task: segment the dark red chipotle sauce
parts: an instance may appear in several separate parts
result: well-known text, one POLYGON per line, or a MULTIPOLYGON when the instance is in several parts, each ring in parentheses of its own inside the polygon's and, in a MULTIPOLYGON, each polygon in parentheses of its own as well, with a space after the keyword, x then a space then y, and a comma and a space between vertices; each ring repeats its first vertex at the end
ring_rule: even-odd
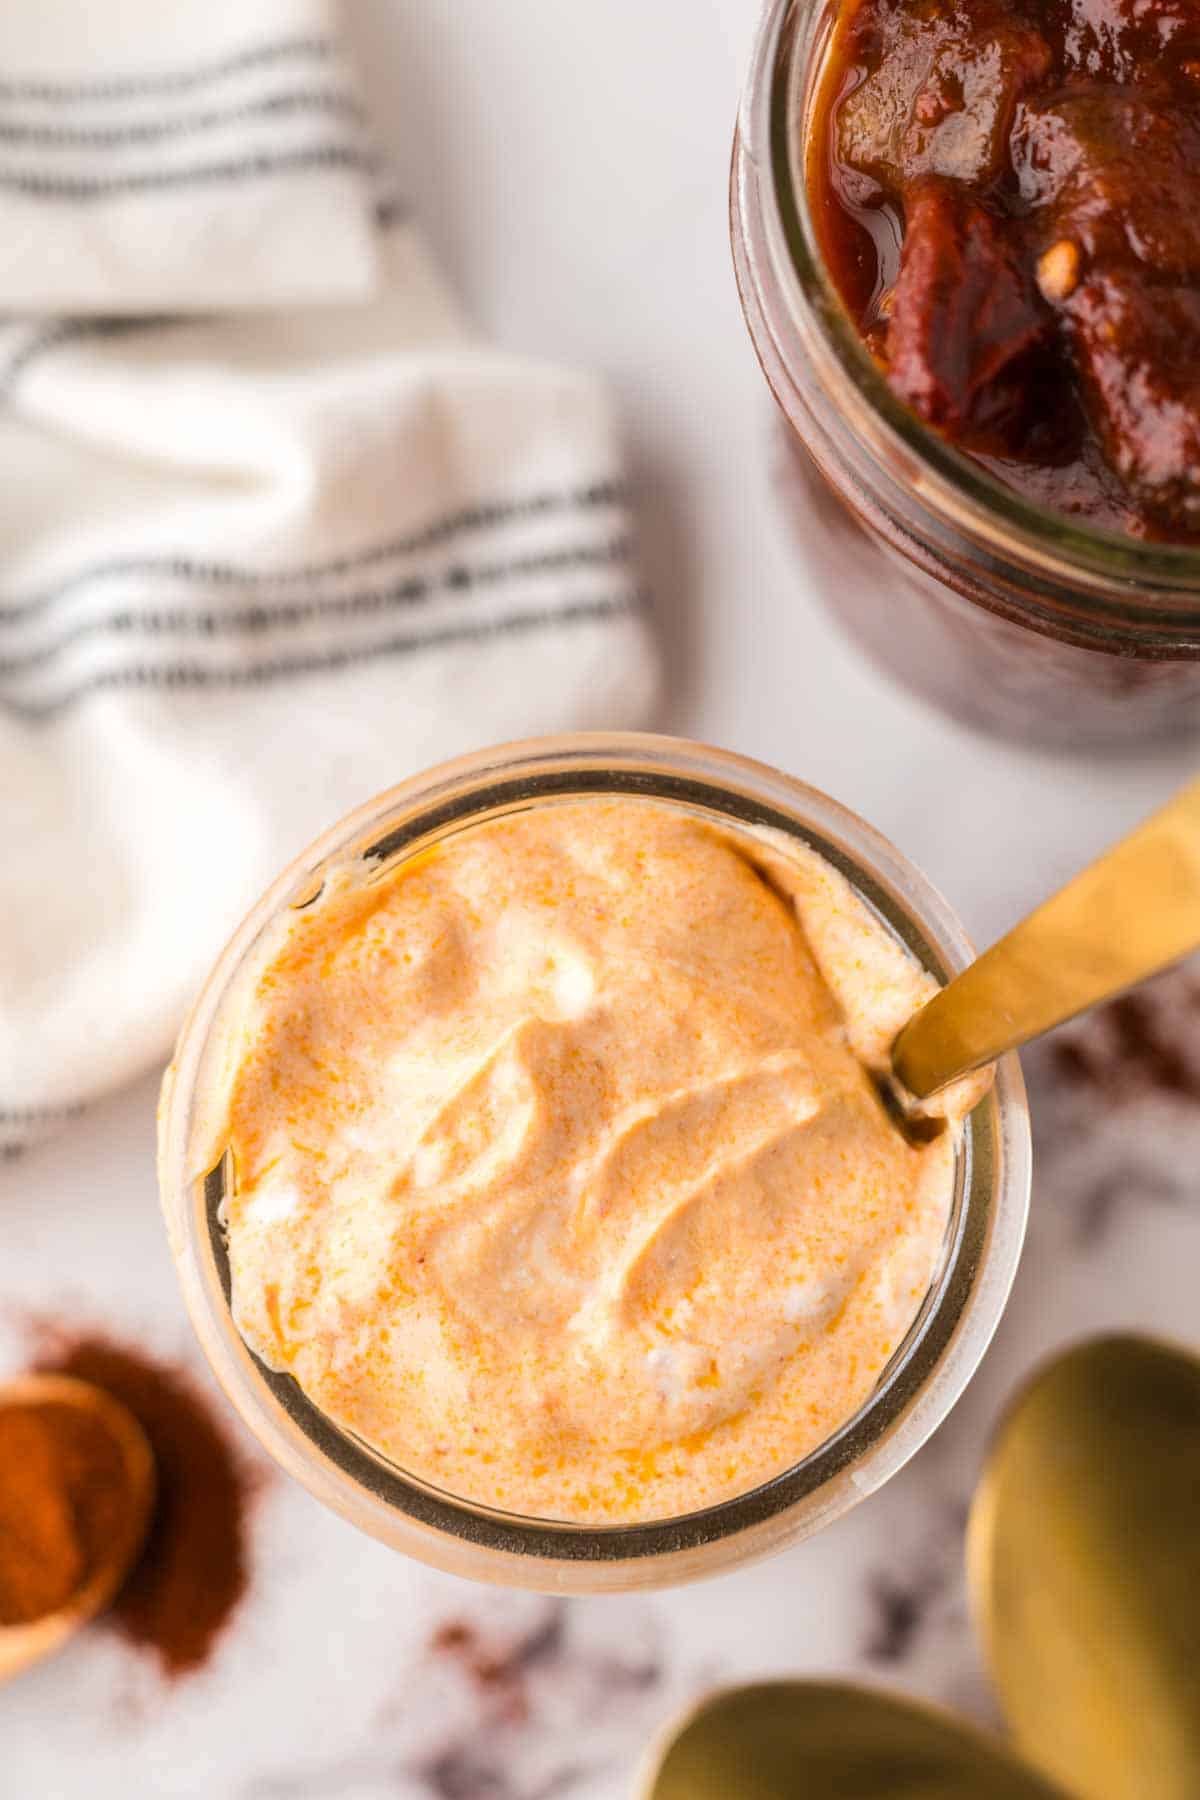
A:
POLYGON ((857 326, 895 391, 925 420, 1030 499, 1112 529, 1161 540, 1200 543, 1200 0, 845 0, 827 55, 805 164, 813 214, 827 266, 857 326))

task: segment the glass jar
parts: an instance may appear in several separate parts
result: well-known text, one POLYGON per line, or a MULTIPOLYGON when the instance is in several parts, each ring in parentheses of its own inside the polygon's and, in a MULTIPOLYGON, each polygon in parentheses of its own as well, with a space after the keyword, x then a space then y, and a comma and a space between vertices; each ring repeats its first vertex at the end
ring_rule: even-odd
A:
POLYGON ((838 8, 836 0, 768 0, 757 38, 735 138, 731 188, 731 241, 742 304, 758 357, 790 430, 787 488, 798 515, 811 583, 872 660, 917 692, 967 723, 1047 742, 1100 745, 1167 735, 1200 725, 1200 550, 1154 544, 1073 522, 1019 496, 930 430, 895 396, 863 345, 823 266, 795 147, 808 138, 823 59, 838 8))
POLYGON ((318 1411, 289 1376, 272 1372, 247 1348, 230 1315, 230 1275, 220 1212, 232 1169, 204 1166, 204 1100, 219 1087, 241 980, 253 977, 260 937, 282 908, 303 906, 318 894, 326 869, 368 859, 375 867, 417 854, 463 827, 503 813, 585 794, 630 794, 706 816, 728 827, 768 824, 812 846, 837 867, 920 961, 944 981, 971 961, 972 949, 946 903, 884 838, 824 795, 764 766, 703 746, 656 736, 583 734, 505 746, 438 767, 369 802, 329 831, 282 874, 227 945, 182 1032, 160 1103, 159 1178, 168 1231, 189 1312, 216 1376, 246 1424, 276 1461, 343 1516, 388 1544, 450 1572, 506 1584, 567 1593, 668 1585, 716 1572, 799 1539, 839 1516, 896 1471, 941 1422, 975 1368, 1001 1315, 1022 1243, 1029 1190, 1028 1118, 1019 1063, 1010 1056, 999 1065, 995 1085, 967 1122, 941 1264, 918 1317, 866 1403, 836 1434, 800 1463, 753 1491, 703 1511, 654 1523, 599 1528, 514 1516, 458 1499, 405 1472, 318 1411))

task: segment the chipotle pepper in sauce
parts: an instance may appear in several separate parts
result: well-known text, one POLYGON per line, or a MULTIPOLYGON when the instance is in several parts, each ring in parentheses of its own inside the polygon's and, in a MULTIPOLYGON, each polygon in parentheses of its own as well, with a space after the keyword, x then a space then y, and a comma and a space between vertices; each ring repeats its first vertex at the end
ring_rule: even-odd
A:
POLYGON ((829 270, 868 346, 899 395, 928 423, 1040 504, 1140 537, 1200 542, 1200 4, 1195 0, 847 0, 830 45, 807 159, 807 177, 819 237, 829 270))

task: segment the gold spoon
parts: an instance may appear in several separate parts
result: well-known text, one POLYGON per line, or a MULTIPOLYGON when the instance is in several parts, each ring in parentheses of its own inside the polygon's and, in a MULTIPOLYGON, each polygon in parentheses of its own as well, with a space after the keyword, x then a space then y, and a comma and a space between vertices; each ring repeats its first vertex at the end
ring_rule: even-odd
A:
POLYGON ((972 1603, 1013 1738, 1028 1761, 1088 1800, 1196 1800, 1200 1793, 1200 1359, 1144 1337, 1115 1336, 1090 1341, 1053 1360, 1019 1396, 1003 1419, 969 1518, 967 1561, 972 1603))
POLYGON ((73 1634, 110 1604, 132 1567, 144 1541, 155 1492, 155 1466, 150 1446, 141 1428, 125 1406, 92 1384, 66 1376, 30 1375, 0 1385, 0 1406, 65 1407, 82 1410, 103 1427, 115 1444, 123 1460, 128 1504, 119 1530, 115 1532, 103 1558, 62 1608, 24 1625, 0 1626, 0 1683, 54 1652, 73 1634))
POLYGON ((1002 1744, 945 1713, 875 1690, 838 1682, 790 1680, 724 1690, 703 1702, 654 1750, 639 1790, 639 1800, 898 1800, 1048 1800, 1064 1800, 1063 1792, 1011 1757, 1002 1744))
POLYGON ((956 1079, 1154 974, 1200 946, 1200 778, 1189 784, 1166 806, 1083 871, 947 985, 902 1030, 893 1047, 892 1066, 906 1104, 924 1099, 956 1079))

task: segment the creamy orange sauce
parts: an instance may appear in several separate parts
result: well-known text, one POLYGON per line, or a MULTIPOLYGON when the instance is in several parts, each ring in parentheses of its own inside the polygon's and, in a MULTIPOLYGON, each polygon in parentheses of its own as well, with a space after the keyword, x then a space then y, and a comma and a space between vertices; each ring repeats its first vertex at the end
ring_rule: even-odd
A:
POLYGON ((815 1449, 862 1404, 917 1313, 940 1255, 953 1190, 957 1129, 914 1149, 886 1117, 863 1065, 881 1065, 897 1029, 935 986, 830 865, 782 837, 718 828, 663 802, 602 798, 551 803, 475 826, 384 872, 332 871, 317 901, 278 920, 260 951, 224 1051, 229 1079, 214 1120, 214 1146, 232 1149, 236 1179, 226 1210, 236 1321, 270 1366, 290 1372, 318 1407, 412 1473, 455 1494, 513 1512, 572 1521, 633 1522, 690 1512, 754 1487, 815 1449))

